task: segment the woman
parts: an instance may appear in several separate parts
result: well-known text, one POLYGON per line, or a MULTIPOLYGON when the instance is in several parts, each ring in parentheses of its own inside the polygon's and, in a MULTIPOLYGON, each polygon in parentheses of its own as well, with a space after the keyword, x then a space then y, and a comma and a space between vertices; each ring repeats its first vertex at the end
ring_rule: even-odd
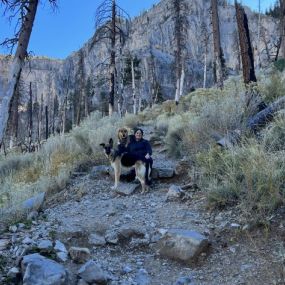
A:
POLYGON ((146 165, 146 182, 149 186, 150 182, 147 175, 149 168, 153 169, 152 168, 153 161, 151 157, 152 153, 152 149, 150 144, 149 141, 143 138, 143 130, 140 128, 136 128, 134 131, 134 135, 131 135, 129 138, 130 141, 127 147, 119 146, 121 145, 118 146, 120 154, 121 153, 123 153, 122 160, 121 160, 123 165, 127 166, 132 165, 137 161, 139 160, 143 161, 146 165))

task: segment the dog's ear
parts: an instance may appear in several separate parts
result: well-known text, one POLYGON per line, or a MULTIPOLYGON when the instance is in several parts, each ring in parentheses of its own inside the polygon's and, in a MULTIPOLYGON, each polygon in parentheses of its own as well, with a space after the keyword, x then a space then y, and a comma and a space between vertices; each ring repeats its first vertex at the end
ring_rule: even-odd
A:
POLYGON ((105 143, 101 143, 100 146, 105 147, 105 143))
POLYGON ((113 147, 113 140, 114 139, 110 138, 109 143, 110 147, 113 147))

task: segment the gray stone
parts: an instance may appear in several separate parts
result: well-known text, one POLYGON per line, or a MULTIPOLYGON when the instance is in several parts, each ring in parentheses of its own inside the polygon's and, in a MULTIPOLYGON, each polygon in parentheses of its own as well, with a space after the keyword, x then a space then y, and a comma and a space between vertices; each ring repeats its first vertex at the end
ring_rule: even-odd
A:
POLYGON ((199 255, 202 252, 208 247, 209 243, 206 237, 195 231, 186 230, 178 229, 172 229, 167 231, 158 243, 158 246, 160 255, 181 261, 186 262, 193 262, 199 255))
POLYGON ((67 250, 64 244, 58 240, 57 241, 56 239, 54 248, 56 252, 63 252, 67 253, 67 250))
POLYGON ((175 285, 192 285, 193 283, 191 282, 191 278, 189 277, 181 277, 176 281, 175 285))
POLYGON ((65 262, 68 260, 68 253, 66 252, 57 252, 56 254, 58 261, 65 262))
POLYGON ((130 273, 134 270, 130 267, 132 266, 126 265, 124 266, 123 267, 121 271, 121 274, 124 274, 122 275, 130 273))
POLYGON ((151 284, 150 281, 150 279, 148 273, 145 269, 141 268, 137 273, 135 279, 137 285, 147 285, 151 284))
POLYGON ((12 279, 15 279, 20 273, 20 272, 19 268, 16 267, 12 267, 11 270, 10 268, 7 274, 7 278, 8 277, 12 279))
POLYGON ((90 257, 90 252, 88 248, 72 247, 69 249, 69 253, 72 260, 77 263, 83 263, 87 261, 90 257))
POLYGON ((7 249, 10 242, 9 239, 0 239, 0 250, 4 250, 7 249))
POLYGON ((17 232, 17 228, 18 229, 16 225, 13 225, 9 227, 9 231, 13 233, 17 232))
POLYGON ((53 245, 51 241, 49 240, 42 240, 38 242, 37 247, 40 249, 45 250, 49 250, 53 248, 53 245))
POLYGON ((21 268, 23 276, 23 285, 68 285, 69 283, 68 278, 68 274, 64 267, 56 262, 40 255, 36 253, 37 254, 33 254, 25 256, 24 257, 21 263, 21 268))
POLYGON ((91 260, 87 262, 79 269, 78 274, 82 279, 88 283, 92 283, 107 284, 108 278, 107 274, 101 269, 100 265, 91 260))
POLYGON ((88 240, 91 245, 98 246, 104 246, 106 243, 106 241, 104 237, 100 235, 96 234, 90 234, 88 240))
POLYGON ((136 238, 144 238, 145 236, 145 232, 142 230, 138 228, 134 227, 122 226, 118 231, 118 236, 119 240, 128 240, 135 237, 136 238))
POLYGON ((177 200, 181 199, 185 194, 183 190, 182 190, 180 186, 175 185, 171 185, 167 193, 166 197, 166 201, 170 201, 177 200))
POLYGON ((132 195, 135 191, 136 189, 140 187, 140 184, 128 183, 120 183, 118 187, 115 189, 116 193, 121 194, 119 195, 127 196, 132 195))
POLYGON ((90 178, 93 179, 99 178, 99 177, 108 175, 109 173, 110 175, 110 167, 105 165, 101 165, 93 167, 89 175, 90 178))
POLYGON ((158 168, 158 177, 161 178, 172 178, 174 175, 174 169, 172 168, 158 168))
POLYGON ((34 241, 34 240, 28 237, 25 237, 22 242, 23 244, 27 244, 27 245, 36 243, 34 241))
POLYGON ((112 230, 109 231, 108 230, 105 236, 105 239, 107 243, 116 245, 116 243, 117 245, 119 240, 118 235, 118 233, 116 231, 112 230))
POLYGON ((41 207, 43 204, 45 197, 46 193, 44 192, 42 192, 31 198, 26 200, 22 203, 22 206, 23 210, 28 211, 38 211, 41 207))

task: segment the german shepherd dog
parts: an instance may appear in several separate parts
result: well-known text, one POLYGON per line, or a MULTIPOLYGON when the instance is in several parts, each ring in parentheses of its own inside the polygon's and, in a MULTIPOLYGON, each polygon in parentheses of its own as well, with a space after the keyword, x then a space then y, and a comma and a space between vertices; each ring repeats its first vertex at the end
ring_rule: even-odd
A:
MULTIPOLYGON (((115 183, 113 187, 110 188, 114 189, 118 188, 120 176, 121 174, 121 168, 124 167, 130 167, 134 166, 135 168, 136 177, 140 182, 142 187, 142 191, 140 192, 144 193, 149 191, 149 187, 146 183, 146 170, 145 163, 142 161, 128 161, 127 165, 122 163, 122 157, 124 154, 120 155, 118 151, 119 150, 114 149, 113 146, 113 140, 111 137, 108 144, 103 143, 99 144, 104 148, 104 152, 106 156, 109 160, 114 170, 115 174, 115 183)), ((149 176, 150 174, 150 169, 148 174, 149 176)))

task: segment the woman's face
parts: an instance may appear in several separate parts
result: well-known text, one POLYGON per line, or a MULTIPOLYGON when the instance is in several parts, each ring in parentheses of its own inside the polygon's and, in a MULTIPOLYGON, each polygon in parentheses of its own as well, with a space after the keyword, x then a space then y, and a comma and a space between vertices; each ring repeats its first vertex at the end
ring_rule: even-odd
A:
POLYGON ((138 140, 142 139, 142 133, 139 129, 138 131, 136 131, 135 135, 135 139, 138 140))

